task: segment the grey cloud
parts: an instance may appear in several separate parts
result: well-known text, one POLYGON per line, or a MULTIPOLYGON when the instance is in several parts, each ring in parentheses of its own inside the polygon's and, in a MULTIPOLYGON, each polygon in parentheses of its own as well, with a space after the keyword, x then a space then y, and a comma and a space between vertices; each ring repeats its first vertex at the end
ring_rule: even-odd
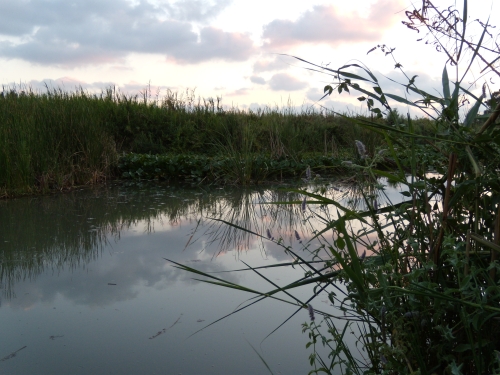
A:
POLYGON ((209 2, 201 0, 181 0, 183 1, 178 1, 173 4, 166 4, 165 6, 170 14, 173 18, 188 21, 193 21, 202 22, 215 17, 221 13, 232 1, 230 0, 221 0, 213 2, 209 2))
POLYGON ((322 94, 322 90, 316 87, 312 87, 314 88, 310 88, 306 93, 306 98, 309 100, 313 101, 317 101, 325 94, 322 94))
POLYGON ((266 83, 265 79, 261 77, 257 76, 251 76, 250 79, 251 82, 257 84, 261 85, 266 83))
POLYGON ((275 20, 264 27, 263 38, 267 41, 266 46, 270 48, 283 48, 305 43, 326 43, 332 45, 348 42, 374 41, 379 39, 384 29, 395 19, 394 14, 397 9, 398 0, 382 0, 372 6, 369 17, 363 18, 356 16, 349 17, 337 14, 334 7, 319 5, 306 12, 297 21, 283 20, 275 20))
MULTIPOLYGON (((75 26, 88 21, 89 16, 98 15, 112 16, 114 14, 119 13, 119 9, 125 9, 123 0, 117 0, 101 1, 93 0, 83 1, 81 0, 72 2, 62 1, 24 0, 17 1, 4 1, 0 2, 0 34, 12 36, 25 36, 30 34, 39 28, 46 27, 52 25, 71 25, 75 26)), ((140 10, 144 10, 144 2, 142 7, 128 8, 129 11, 136 12, 140 10)))
POLYGON ((200 43, 183 44, 181 43, 174 48, 173 58, 185 62, 193 63, 220 58, 227 60, 238 61, 243 61, 250 57, 254 51, 253 43, 248 35, 239 33, 228 33, 212 27, 204 27, 200 33, 200 43))
POLYGON ((309 85, 305 82, 301 81, 290 75, 286 73, 277 73, 270 79, 269 84, 272 90, 277 91, 281 90, 288 91, 293 91, 302 89, 307 87, 309 85))
MULTIPOLYGON (((143 53, 164 54, 176 61, 187 63, 196 63, 213 59, 220 59, 241 61, 249 57, 253 52, 253 43, 247 34, 225 32, 212 27, 205 27, 200 30, 200 35, 193 31, 190 23, 183 20, 163 19, 169 12, 166 6, 155 6, 143 0, 134 6, 124 0, 98 1, 94 0, 70 2, 59 0, 48 3, 37 0, 31 0, 16 5, 0 3, 0 34, 18 37, 23 41, 18 43, 4 41, 0 43, 0 57, 9 58, 17 58, 43 65, 53 64, 63 66, 72 66, 124 62, 129 53, 143 53)), ((219 10, 228 1, 221 1, 214 6, 219 10)), ((215 14, 213 10, 206 13, 215 14)))

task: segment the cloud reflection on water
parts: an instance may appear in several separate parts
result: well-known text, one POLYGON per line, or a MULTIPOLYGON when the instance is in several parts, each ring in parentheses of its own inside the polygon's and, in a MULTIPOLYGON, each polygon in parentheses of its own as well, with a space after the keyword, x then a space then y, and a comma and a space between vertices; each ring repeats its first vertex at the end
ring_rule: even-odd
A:
MULTIPOLYGON (((12 353, 11 345, 26 345, 37 350, 19 354, 26 357, 22 365, 12 362, 6 364, 19 373, 28 373, 36 363, 43 363, 54 373, 76 372, 70 363, 79 364, 88 371, 99 373, 119 368, 121 373, 139 371, 132 359, 140 353, 141 363, 150 362, 148 369, 163 372, 166 368, 185 373, 196 373, 200 368, 209 369, 206 373, 224 373, 205 358, 198 358, 192 362, 185 359, 187 347, 204 352, 209 348, 226 351, 213 356, 226 364, 227 372, 257 374, 262 372, 258 359, 240 354, 249 349, 234 342, 245 338, 257 344, 293 312, 297 307, 284 306, 273 301, 264 301, 197 335, 196 340, 184 345, 179 343, 202 326, 232 311, 252 295, 229 290, 195 281, 192 275, 173 267, 163 259, 168 258, 207 273, 245 268, 240 259, 255 267, 292 260, 282 247, 266 238, 267 229, 300 254, 312 231, 323 227, 320 219, 314 224, 304 221, 316 212, 329 219, 335 218, 335 212, 310 204, 304 214, 299 207, 303 196, 285 191, 266 189, 197 188, 185 189, 169 186, 139 184, 134 186, 114 186, 59 195, 0 202, 0 222, 7 223, 0 228, 1 281, 3 294, 0 313, 6 325, 4 342, 0 344, 0 352, 12 353), (64 334, 59 342, 64 342, 68 349, 58 348, 58 353, 40 339, 64 334), (183 314, 179 324, 154 340, 147 339, 171 324, 183 314), (255 236, 210 218, 222 219, 264 236, 255 236), (102 351, 109 352, 102 368, 98 369, 93 361, 102 357, 102 351), (297 201, 295 205, 272 205, 273 201, 297 201), (79 352, 91 353, 83 362, 79 352), (168 356, 159 349, 168 344, 168 356), (302 244, 294 237, 295 230, 300 234, 302 244), (66 362, 56 360, 64 354, 66 362), (227 361, 227 356, 234 356, 234 361, 227 361), (45 363, 52 358, 51 366, 45 363)), ((307 312, 292 319, 295 329, 280 331, 262 344, 273 354, 270 363, 276 368, 280 362, 283 373, 307 373, 307 356, 303 349, 306 338, 301 338, 299 324, 307 319, 307 312), (305 358, 293 354, 301 352, 305 358)), ((259 290, 269 290, 270 285, 250 272, 216 274, 234 283, 252 286, 259 290)), ((284 285, 302 276, 303 270, 278 269, 262 271, 275 283, 284 285)), ((326 193, 337 200, 345 200, 346 186, 339 191, 330 186, 326 193)), ((309 246, 313 250, 321 245, 315 239, 309 246)), ((330 304, 324 298, 316 304, 330 304)), ((300 296, 306 297, 310 291, 306 289, 300 296)))

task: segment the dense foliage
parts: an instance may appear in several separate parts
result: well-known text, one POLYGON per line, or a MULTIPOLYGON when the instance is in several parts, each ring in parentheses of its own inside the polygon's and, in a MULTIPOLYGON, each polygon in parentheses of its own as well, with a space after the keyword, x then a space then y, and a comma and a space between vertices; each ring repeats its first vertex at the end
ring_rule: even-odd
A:
POLYGON ((240 157, 236 155, 219 155, 215 156, 180 154, 169 154, 155 155, 130 153, 120 158, 118 166, 122 178, 127 179, 160 180, 166 180, 174 182, 214 182, 234 184, 244 184, 291 178, 306 177, 304 172, 308 167, 315 177, 325 175, 345 173, 346 167, 341 165, 341 161, 330 156, 318 155, 306 155, 299 160, 283 157, 279 159, 273 159, 268 156, 259 154, 251 154, 240 157))
MULTIPOLYGON (((143 96, 126 96, 110 88, 97 96, 81 90, 67 92, 57 89, 47 89, 46 93, 35 92, 27 88, 4 88, 0 95, 0 196, 64 189, 76 185, 97 183, 114 176, 119 157, 125 153, 160 154, 186 154, 197 155, 197 160, 207 157, 231 158, 251 160, 257 153, 279 163, 286 159, 291 163, 299 163, 304 156, 313 153, 338 158, 353 152, 352 141, 357 138, 369 145, 380 143, 381 137, 351 124, 340 116, 306 109, 297 114, 292 108, 276 109, 266 108, 255 111, 241 111, 236 108, 225 109, 210 99, 196 102, 193 91, 184 96, 169 92, 162 98, 151 98, 150 91, 146 90, 143 96)), ((236 180, 247 183, 251 179, 236 176, 236 180)))

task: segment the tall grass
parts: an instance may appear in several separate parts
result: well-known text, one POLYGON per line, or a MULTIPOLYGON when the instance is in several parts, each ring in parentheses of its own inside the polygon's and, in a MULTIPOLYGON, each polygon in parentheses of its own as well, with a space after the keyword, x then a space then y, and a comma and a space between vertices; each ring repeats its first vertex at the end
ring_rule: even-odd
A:
POLYGON ((340 159, 354 153, 353 140, 358 139, 365 143, 372 153, 376 145, 384 142, 383 137, 348 121, 341 115, 304 107, 296 113, 291 106, 280 109, 267 107, 252 111, 244 111, 236 108, 224 109, 219 98, 217 100, 197 98, 192 90, 182 94, 168 91, 162 96, 153 97, 148 89, 140 95, 125 95, 111 87, 95 95, 80 89, 68 92, 61 89, 48 89, 44 92, 37 92, 27 87, 4 87, 0 95, 0 196, 61 189, 77 185, 95 183, 113 176, 119 154, 131 152, 149 154, 195 154, 213 156, 222 154, 235 158, 232 173, 236 182, 248 181, 248 174, 254 155, 265 155, 274 160, 292 160, 297 162, 308 153, 321 154, 340 159))
POLYGON ((105 118, 100 111, 95 100, 82 91, 67 93, 58 90, 50 91, 40 96, 31 91, 17 91, 4 88, 0 95, 0 196, 13 191, 28 193, 38 190, 60 189, 77 184, 95 183, 109 176, 112 166, 116 164, 117 157, 114 139, 106 128, 105 118))

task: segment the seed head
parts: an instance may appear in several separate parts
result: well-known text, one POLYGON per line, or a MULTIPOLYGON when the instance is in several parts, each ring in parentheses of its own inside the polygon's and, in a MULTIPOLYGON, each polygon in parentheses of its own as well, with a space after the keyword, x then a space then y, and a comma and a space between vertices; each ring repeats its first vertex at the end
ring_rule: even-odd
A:
POLYGON ((366 156, 366 148, 364 144, 360 141, 359 140, 355 140, 355 143, 359 154, 361 158, 365 158, 366 156))
POLYGON ((295 230, 294 234, 295 232, 295 237, 297 241, 300 241, 301 239, 298 232, 295 230))
POLYGON ((302 200, 301 208, 302 212, 305 212, 306 210, 307 197, 304 197, 303 202, 302 200))
POLYGON ((311 179, 311 170, 309 166, 308 166, 306 170, 306 179, 309 180, 311 179))
POLYGON ((309 314, 311 321, 314 321, 315 319, 314 309, 313 308, 311 304, 308 304, 308 308, 309 314))

